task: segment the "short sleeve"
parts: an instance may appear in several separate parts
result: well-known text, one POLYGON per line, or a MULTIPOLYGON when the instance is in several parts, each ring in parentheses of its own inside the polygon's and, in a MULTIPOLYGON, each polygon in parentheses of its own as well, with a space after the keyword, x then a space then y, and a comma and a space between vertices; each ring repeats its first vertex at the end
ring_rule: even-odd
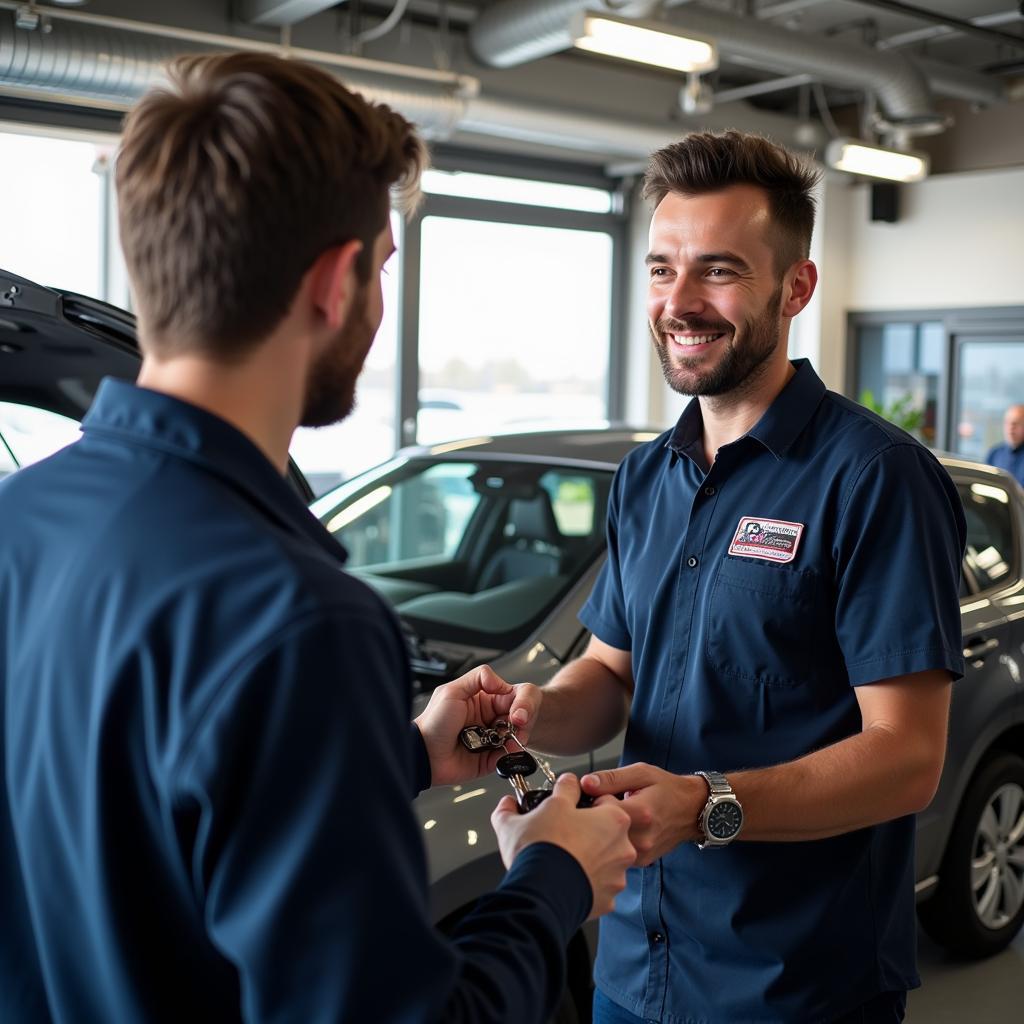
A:
POLYGON ((606 529, 607 543, 607 556, 590 595, 579 614, 580 621, 599 639, 610 646, 622 650, 632 650, 632 639, 626 615, 622 581, 618 531, 620 502, 623 491, 624 468, 620 467, 614 478, 609 498, 606 529))
POLYGON ((963 509, 956 489, 942 465, 922 446, 900 443, 871 456, 852 482, 836 533, 833 552, 836 568, 836 633, 853 686, 926 670, 945 669, 958 679, 964 671, 959 603, 959 580, 966 533, 963 509))

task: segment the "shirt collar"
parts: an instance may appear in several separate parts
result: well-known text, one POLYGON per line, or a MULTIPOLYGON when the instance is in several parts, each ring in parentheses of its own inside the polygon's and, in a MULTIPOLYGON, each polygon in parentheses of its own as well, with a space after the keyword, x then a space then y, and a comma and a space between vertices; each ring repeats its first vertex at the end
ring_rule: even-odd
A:
POLYGON ((83 434, 118 438, 126 442, 151 448, 190 462, 225 481, 276 523, 304 535, 335 559, 343 563, 346 556, 344 549, 310 512, 301 498, 256 445, 238 429, 214 414, 172 396, 113 378, 104 378, 91 407, 82 422, 83 434))
MULTIPOLYGON (((755 425, 746 435, 759 441, 777 458, 781 460, 809 421, 826 392, 825 386, 807 359, 792 360, 795 373, 755 425)), ((664 446, 673 453, 672 465, 679 456, 685 455, 698 464, 703 465, 703 453, 699 447, 702 442, 703 423, 699 400, 694 398, 684 410, 664 446)))

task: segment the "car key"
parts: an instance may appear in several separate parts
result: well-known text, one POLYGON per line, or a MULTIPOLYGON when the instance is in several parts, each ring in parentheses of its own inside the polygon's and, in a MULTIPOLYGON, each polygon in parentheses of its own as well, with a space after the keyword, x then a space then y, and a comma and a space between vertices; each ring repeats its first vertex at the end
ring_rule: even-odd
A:
POLYGON ((509 753, 499 758, 495 765, 495 769, 498 775, 508 780, 515 791, 520 814, 536 806, 537 800, 528 796, 531 791, 524 780, 536 772, 538 767, 537 762, 529 752, 522 750, 513 753, 509 753))

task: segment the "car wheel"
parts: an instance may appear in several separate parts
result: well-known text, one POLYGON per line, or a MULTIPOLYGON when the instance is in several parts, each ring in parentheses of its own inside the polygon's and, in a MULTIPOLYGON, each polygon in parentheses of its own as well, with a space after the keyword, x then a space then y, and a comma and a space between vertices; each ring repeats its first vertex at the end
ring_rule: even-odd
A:
POLYGON ((945 854, 936 893, 919 907, 919 918, 927 933, 937 942, 957 954, 973 958, 989 956, 1008 946, 1024 924, 1024 759, 1003 752, 984 764, 972 781, 963 800, 945 854))

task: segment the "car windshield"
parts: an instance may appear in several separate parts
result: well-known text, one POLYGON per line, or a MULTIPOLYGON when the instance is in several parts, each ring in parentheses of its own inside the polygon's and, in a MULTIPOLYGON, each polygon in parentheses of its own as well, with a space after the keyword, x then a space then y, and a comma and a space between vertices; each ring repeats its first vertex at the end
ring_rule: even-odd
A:
POLYGON ((604 517, 612 472, 513 460, 466 460, 435 458, 398 459, 318 499, 312 510, 349 552, 348 569, 383 595, 421 638, 508 649, 524 639, 604 547, 604 517))

